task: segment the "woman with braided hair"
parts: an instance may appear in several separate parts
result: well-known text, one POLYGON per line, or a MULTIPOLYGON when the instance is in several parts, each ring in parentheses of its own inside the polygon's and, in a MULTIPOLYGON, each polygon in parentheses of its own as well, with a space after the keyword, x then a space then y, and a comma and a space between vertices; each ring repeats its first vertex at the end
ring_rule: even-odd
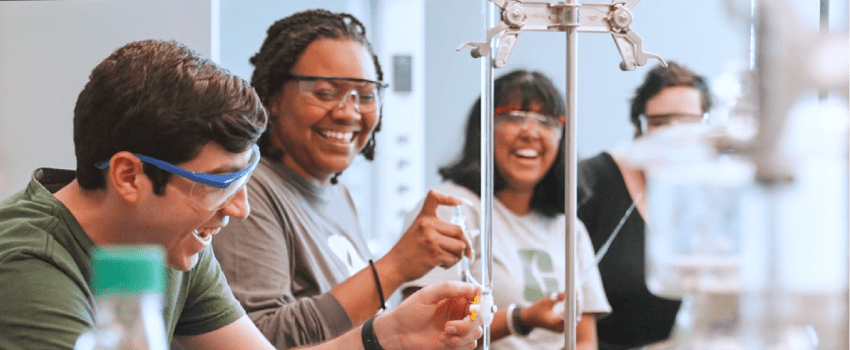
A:
POLYGON ((246 188, 253 211, 247 219, 233 222, 218 234, 213 247, 234 294, 263 334, 279 349, 317 343, 337 336, 375 315, 384 305, 385 300, 403 283, 417 279, 438 265, 446 267, 456 264, 464 254, 471 256, 471 251, 460 227, 439 219, 435 209, 440 205, 459 205, 461 200, 435 191, 430 193, 420 214, 394 247, 383 257, 373 262, 360 228, 354 204, 345 186, 337 181, 337 176, 349 166, 359 153, 371 161, 376 146, 375 133, 380 129, 382 93, 385 86, 381 67, 366 36, 363 24, 351 15, 320 10, 308 10, 282 19, 271 25, 260 51, 249 60, 255 67, 251 82, 269 113, 269 125, 259 144, 263 157, 246 188))

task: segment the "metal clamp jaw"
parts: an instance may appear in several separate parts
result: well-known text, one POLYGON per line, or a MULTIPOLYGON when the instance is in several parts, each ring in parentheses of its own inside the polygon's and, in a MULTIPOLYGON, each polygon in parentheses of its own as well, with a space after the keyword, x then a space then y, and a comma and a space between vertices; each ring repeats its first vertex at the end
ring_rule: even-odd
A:
POLYGON ((632 22, 631 8, 641 0, 614 0, 610 3, 578 3, 574 4, 543 2, 523 2, 515 0, 489 0, 501 9, 501 18, 498 24, 487 31, 485 42, 467 41, 457 49, 459 51, 467 46, 473 46, 471 53, 473 57, 489 56, 492 38, 498 34, 498 41, 493 66, 500 69, 506 65, 520 32, 525 31, 565 31, 570 27, 575 27, 578 32, 611 33, 623 61, 619 64, 622 70, 632 70, 647 63, 648 58, 656 58, 666 67, 666 62, 657 54, 642 52, 642 38, 629 27, 632 22))

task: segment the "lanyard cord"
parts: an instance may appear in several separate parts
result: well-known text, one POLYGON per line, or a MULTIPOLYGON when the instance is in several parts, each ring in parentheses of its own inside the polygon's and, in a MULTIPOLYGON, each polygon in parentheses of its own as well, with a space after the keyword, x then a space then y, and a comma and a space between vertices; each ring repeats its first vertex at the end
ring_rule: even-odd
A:
MULTIPOLYGON (((634 200, 621 218, 609 237, 596 255, 594 264, 586 268, 582 272, 580 276, 584 276, 594 267, 598 266, 610 247, 613 241, 619 233, 625 222, 635 209, 637 205, 643 198, 644 192, 638 194, 634 200)), ((470 271, 470 263, 464 255, 458 265, 459 275, 461 281, 473 283, 480 286, 480 283, 475 279, 470 271)), ((464 216, 460 210, 460 206, 453 208, 452 223, 462 225, 464 234, 471 244, 471 238, 467 233, 464 216)))
POLYGON ((637 196, 628 209, 627 209, 615 228, 612 233, 596 255, 595 261, 596 259, 595 265, 598 265, 609 249, 611 244, 617 235, 627 219, 636 207, 637 203, 641 201, 643 197, 644 193, 642 192, 637 196))

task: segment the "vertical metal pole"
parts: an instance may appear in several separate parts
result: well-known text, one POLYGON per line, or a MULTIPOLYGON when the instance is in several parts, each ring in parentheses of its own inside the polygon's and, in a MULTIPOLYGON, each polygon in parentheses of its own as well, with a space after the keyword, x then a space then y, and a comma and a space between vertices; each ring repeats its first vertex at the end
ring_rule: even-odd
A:
MULTIPOLYGON (((850 290, 845 285, 844 290, 844 331, 841 335, 841 339, 842 349, 850 349, 850 290)), ((844 23, 841 28, 846 34, 849 28, 848 23, 844 23)), ((843 154, 848 164, 850 164, 850 152, 843 154)), ((850 19, 850 13, 847 13, 847 18, 850 19)), ((847 251, 850 252, 850 247, 847 247, 847 251)), ((850 5, 846 8, 850 11, 850 5)), ((850 262, 850 258, 846 261, 850 262)), ((848 280, 850 280, 850 276, 848 276, 848 280)))
MULTIPOLYGON (((829 0, 820 0, 820 34, 822 38, 829 34, 829 0)), ((828 100, 829 90, 822 87, 819 91, 819 102, 822 106, 826 104, 827 100, 828 100)))
POLYGON ((755 72, 756 58, 756 5, 757 7, 756 0, 751 0, 750 5, 750 33, 749 56, 749 69, 755 72))
MULTIPOLYGON (((481 164, 482 168, 481 191, 482 214, 480 218, 480 224, 482 237, 481 242, 482 275, 481 280, 482 294, 492 293, 492 211, 494 195, 493 190, 494 177, 493 146, 493 91, 492 58, 497 46, 496 39, 491 41, 490 54, 481 58, 481 164)), ((482 9, 485 19, 483 34, 485 38, 487 30, 495 26, 497 10, 496 6, 487 0, 482 0, 482 9)), ((484 350, 490 350, 490 326, 485 324, 483 328, 484 333, 482 342, 484 350)))
POLYGON ((577 184, 576 118, 577 114, 577 63, 578 15, 579 5, 577 0, 568 0, 565 10, 566 36, 566 97, 565 134, 563 140, 565 147, 565 175, 565 215, 566 219, 565 260, 565 350, 576 350, 576 285, 575 281, 576 249, 576 224, 577 200, 575 191, 577 184))
POLYGON ((755 159, 758 177, 766 189, 767 216, 766 250, 764 260, 766 264, 765 278, 761 287, 759 299, 764 302, 765 308, 762 315, 757 315, 763 344, 770 347, 779 342, 778 332, 783 321, 778 310, 784 309, 779 300, 780 280, 778 255, 779 251, 778 234, 777 230, 780 196, 778 183, 781 183, 776 159, 780 149, 776 145, 784 127, 783 122, 787 104, 781 103, 788 88, 784 74, 774 74, 782 71, 781 50, 787 46, 779 44, 788 44, 777 29, 779 24, 775 4, 769 1, 757 0, 754 20, 757 35, 755 57, 756 95, 759 117, 755 159))
MULTIPOLYGON (((850 349, 850 290, 845 285, 844 294, 844 324, 845 330, 842 336, 841 342, 843 343, 842 349, 850 349)), ((845 32, 850 29, 847 25, 849 23, 845 23, 843 29, 845 32)), ((845 154, 845 157, 850 157, 850 154, 845 154)), ((850 164, 850 158, 847 159, 848 164, 850 164)), ((850 18, 850 13, 847 13, 848 17, 846 18, 850 18)), ((846 8, 850 11, 850 5, 846 8)), ((850 252, 850 247, 848 247, 848 252, 850 252)), ((850 258, 846 261, 850 262, 850 258)), ((848 276, 848 280, 850 280, 850 276, 848 276)))

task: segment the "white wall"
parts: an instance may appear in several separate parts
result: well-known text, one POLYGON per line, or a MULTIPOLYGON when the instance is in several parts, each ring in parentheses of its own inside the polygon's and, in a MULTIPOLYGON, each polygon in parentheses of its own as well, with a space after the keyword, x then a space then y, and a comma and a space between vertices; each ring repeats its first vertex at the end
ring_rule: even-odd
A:
POLYGON ((368 25, 370 21, 370 13, 367 0, 304 0, 292 1, 270 0, 220 0, 220 43, 221 47, 220 64, 249 82, 254 68, 248 61, 260 48, 265 37, 267 29, 276 21, 299 11, 310 9, 321 8, 336 12, 350 12, 368 25))
POLYGON ((48 1, 26 2, 0 2, 0 198, 4 198, 25 187, 33 170, 38 167, 76 168, 72 135, 73 110, 77 96, 87 82, 89 72, 115 49, 131 41, 143 39, 172 39, 182 42, 204 55, 210 55, 211 11, 210 0, 190 0, 173 2, 169 0, 130 0, 107 2, 48 1))
POLYGON ((391 84, 385 95, 382 131, 378 134, 373 184, 376 201, 371 213, 375 224, 373 247, 378 254, 388 251, 399 238, 405 212, 410 210, 423 198, 425 191, 425 156, 427 147, 423 131, 425 123, 425 88, 427 84, 425 77, 425 15, 424 10, 427 0, 380 0, 374 24, 377 31, 378 55, 384 71, 384 80, 391 84), (410 56, 411 92, 397 91, 393 85, 395 75, 393 59, 395 55, 410 56))

